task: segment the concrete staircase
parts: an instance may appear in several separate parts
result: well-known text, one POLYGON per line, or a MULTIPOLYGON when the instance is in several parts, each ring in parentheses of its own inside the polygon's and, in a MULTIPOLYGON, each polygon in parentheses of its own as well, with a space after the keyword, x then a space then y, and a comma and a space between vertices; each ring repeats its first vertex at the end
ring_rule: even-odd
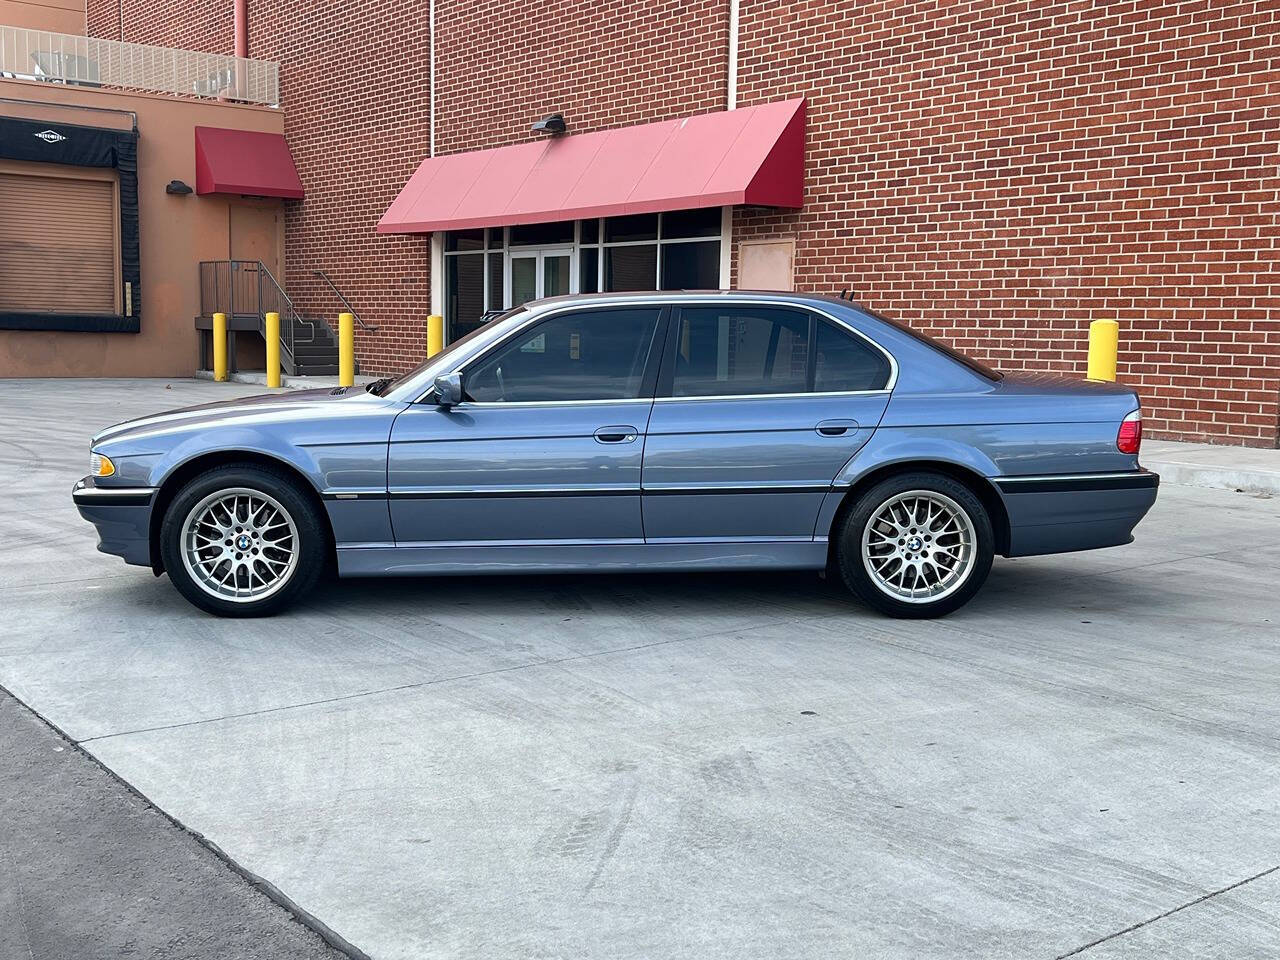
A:
POLYGON ((294 328, 294 357, 298 376, 336 376, 339 371, 339 360, 337 340, 333 331, 323 319, 312 318, 307 321, 296 321, 294 328))

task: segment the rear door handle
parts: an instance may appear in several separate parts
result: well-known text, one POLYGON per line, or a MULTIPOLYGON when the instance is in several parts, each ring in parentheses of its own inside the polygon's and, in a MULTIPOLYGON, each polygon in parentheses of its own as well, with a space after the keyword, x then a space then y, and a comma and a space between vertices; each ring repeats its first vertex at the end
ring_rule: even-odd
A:
POLYGON ((816 426, 817 431, 821 436, 837 437, 858 429, 859 425, 857 421, 844 419, 829 419, 819 422, 816 426))
POLYGON ((636 427, 628 425, 612 425, 601 427, 594 431, 594 438, 601 443, 629 443, 635 441, 638 435, 638 431, 636 427))

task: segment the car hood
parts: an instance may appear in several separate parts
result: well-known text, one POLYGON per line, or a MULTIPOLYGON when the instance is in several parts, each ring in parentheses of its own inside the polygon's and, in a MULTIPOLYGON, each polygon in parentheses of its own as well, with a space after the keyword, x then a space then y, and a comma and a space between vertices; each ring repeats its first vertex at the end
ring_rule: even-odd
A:
POLYGON ((358 403, 386 403, 358 386, 347 388, 322 388, 252 396, 191 406, 118 423, 97 433, 91 441, 94 446, 101 443, 174 430, 187 430, 231 423, 248 423, 261 424, 338 413, 335 405, 358 403))

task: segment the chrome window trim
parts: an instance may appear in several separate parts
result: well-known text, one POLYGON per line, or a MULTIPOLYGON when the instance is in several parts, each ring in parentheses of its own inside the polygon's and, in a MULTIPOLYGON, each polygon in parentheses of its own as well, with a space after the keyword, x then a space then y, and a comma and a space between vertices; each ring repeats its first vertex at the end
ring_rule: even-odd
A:
POLYGON ((698 396, 671 396, 654 398, 655 403, 678 402, 727 401, 763 399, 785 399, 823 397, 870 396, 892 393, 891 389, 859 391, 820 391, 797 393, 772 393, 698 396))
POLYGON ((514 401, 510 402, 496 401, 465 401, 455 405, 455 409, 460 410, 479 408, 504 408, 556 406, 603 405, 634 404, 650 404, 654 401, 652 397, 642 397, 638 398, 575 400, 554 401, 550 400, 542 401, 514 401))
MULTIPOLYGON (((736 305, 787 308, 809 311, 828 320, 863 340, 887 358, 890 366, 890 377, 885 387, 875 391, 846 391, 733 395, 697 397, 642 397, 629 400, 646 402, 757 399, 788 397, 868 396, 892 393, 899 378, 899 365, 894 355, 886 348, 844 320, 821 307, 803 300, 776 299, 735 295, 730 291, 698 297, 678 294, 619 295, 595 294, 589 302, 526 308, 528 315, 508 332, 490 339, 482 338, 473 349, 454 363, 450 372, 466 373, 466 367, 481 354, 504 343, 532 324, 561 314, 590 309, 605 309, 622 306, 687 306, 691 308, 728 302, 736 305)), ((539 406, 629 402, 620 400, 572 400, 568 401, 528 401, 520 403, 539 406)), ((429 385, 410 402, 421 403, 432 395, 435 386, 429 385)), ((493 406, 510 407, 515 403, 486 402, 493 406)))

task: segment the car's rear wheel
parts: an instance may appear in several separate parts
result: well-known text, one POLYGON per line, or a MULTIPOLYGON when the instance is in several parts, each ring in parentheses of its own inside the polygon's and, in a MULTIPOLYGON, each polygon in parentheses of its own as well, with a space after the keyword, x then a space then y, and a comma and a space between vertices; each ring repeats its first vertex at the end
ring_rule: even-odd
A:
POLYGON ((194 605, 221 616, 246 617, 269 615, 285 608, 310 589, 324 568, 327 543, 323 522, 316 507, 291 478, 276 470, 252 465, 233 465, 216 468, 189 481, 173 499, 165 515, 160 532, 163 564, 176 588, 194 605))
POLYGON ((836 557, 841 576, 848 588, 870 606, 897 618, 925 618, 941 616, 958 609, 976 594, 988 575, 994 555, 994 539, 990 519, 979 498, 967 486, 946 475, 921 472, 891 476, 867 491, 844 516, 837 535, 836 557))

